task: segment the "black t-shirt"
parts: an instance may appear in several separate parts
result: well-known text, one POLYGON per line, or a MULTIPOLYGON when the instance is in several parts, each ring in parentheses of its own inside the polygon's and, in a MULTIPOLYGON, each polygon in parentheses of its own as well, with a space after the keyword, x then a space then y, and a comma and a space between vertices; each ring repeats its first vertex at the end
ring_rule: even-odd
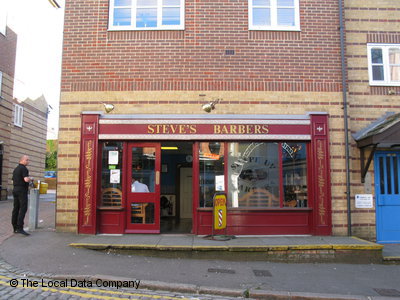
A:
POLYGON ((21 164, 20 164, 14 169, 13 173, 13 177, 12 178, 14 187, 15 186, 24 187, 28 188, 29 187, 29 183, 24 180, 25 177, 29 177, 29 172, 26 166, 21 164))

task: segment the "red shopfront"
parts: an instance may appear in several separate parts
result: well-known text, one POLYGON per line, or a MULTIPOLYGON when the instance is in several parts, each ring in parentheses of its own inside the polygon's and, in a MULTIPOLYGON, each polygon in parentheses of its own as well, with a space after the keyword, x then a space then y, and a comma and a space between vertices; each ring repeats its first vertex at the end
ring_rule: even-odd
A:
POLYGON ((324 113, 312 113, 305 115, 106 115, 95 112, 82 113, 81 150, 81 159, 78 227, 79 233, 89 234, 104 233, 176 233, 211 234, 212 224, 212 200, 215 193, 225 192, 228 201, 227 220, 227 233, 237 235, 300 234, 331 235, 331 206, 328 127, 328 115, 324 113))

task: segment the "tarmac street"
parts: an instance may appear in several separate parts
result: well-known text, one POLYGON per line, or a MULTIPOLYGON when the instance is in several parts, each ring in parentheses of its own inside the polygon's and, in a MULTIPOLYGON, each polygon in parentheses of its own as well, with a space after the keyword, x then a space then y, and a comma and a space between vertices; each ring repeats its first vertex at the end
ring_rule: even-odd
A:
MULTIPOLYGON (((41 198, 39 212, 39 228, 26 237, 11 232, 10 218, 12 206, 12 201, 0 201, 1 228, 0 233, 1 242, 0 255, 2 259, 0 266, 0 297, 12 295, 13 288, 9 286, 10 278, 26 278, 34 282, 46 277, 53 281, 90 280, 94 282, 99 279, 106 281, 117 281, 140 280, 140 287, 154 290, 150 291, 140 289, 140 296, 133 299, 153 299, 145 293, 154 296, 160 293, 167 299, 171 297, 188 297, 192 299, 227 299, 244 296, 257 299, 400 299, 400 265, 374 264, 310 263, 278 263, 265 261, 235 260, 222 260, 217 257, 210 259, 194 259, 178 257, 166 258, 144 255, 124 254, 110 250, 97 251, 72 247, 68 244, 84 242, 93 239, 103 241, 112 238, 100 236, 91 237, 54 232, 54 196, 49 195, 41 198), (206 296, 202 294, 212 294, 215 296, 206 296), (164 289, 170 292, 159 292, 164 289)), ((72 291, 79 294, 74 295, 66 293, 72 289, 62 288, 66 298, 71 297, 79 298, 84 297, 78 293, 98 293, 92 298, 111 297, 101 299, 111 299, 115 296, 97 290, 97 286, 84 290, 72 291)), ((38 289, 32 286, 31 291, 43 298, 52 297, 59 300, 58 291, 38 289)), ((160 235, 160 239, 179 244, 188 237, 168 235, 160 235)), ((390 245, 387 252, 394 256, 398 256, 400 245, 390 245)), ((112 237, 116 240, 133 239, 132 235, 125 237, 112 237)), ((125 289, 124 292, 131 293, 133 289, 125 289)), ((121 298, 134 296, 120 294, 121 298)), ((27 293, 25 288, 20 293, 27 293)), ((211 241, 217 243, 221 241, 211 241)))

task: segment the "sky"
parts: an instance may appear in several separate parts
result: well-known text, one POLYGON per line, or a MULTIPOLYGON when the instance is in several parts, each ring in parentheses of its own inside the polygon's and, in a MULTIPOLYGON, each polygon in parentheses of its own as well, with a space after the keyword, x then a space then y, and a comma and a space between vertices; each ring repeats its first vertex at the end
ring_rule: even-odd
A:
POLYGON ((50 4, 48 0, 0 0, 1 1, 7 1, 7 24, 18 36, 14 91, 14 97, 19 100, 23 100, 27 98, 35 99, 43 95, 51 108, 48 118, 48 139, 53 139, 57 138, 58 130, 60 90, 62 46, 62 37, 65 0, 56 0, 62 6, 58 10, 50 4))

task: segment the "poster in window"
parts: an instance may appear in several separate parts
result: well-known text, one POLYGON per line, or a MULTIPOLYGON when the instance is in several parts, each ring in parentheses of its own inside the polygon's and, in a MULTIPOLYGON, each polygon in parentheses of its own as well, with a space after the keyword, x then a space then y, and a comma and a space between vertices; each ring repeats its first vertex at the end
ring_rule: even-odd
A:
POLYGON ((118 151, 109 151, 109 157, 108 164, 111 165, 117 165, 118 163, 119 154, 118 151))
POLYGON ((111 170, 110 171, 110 183, 112 183, 119 184, 120 182, 120 169, 113 169, 111 170))

